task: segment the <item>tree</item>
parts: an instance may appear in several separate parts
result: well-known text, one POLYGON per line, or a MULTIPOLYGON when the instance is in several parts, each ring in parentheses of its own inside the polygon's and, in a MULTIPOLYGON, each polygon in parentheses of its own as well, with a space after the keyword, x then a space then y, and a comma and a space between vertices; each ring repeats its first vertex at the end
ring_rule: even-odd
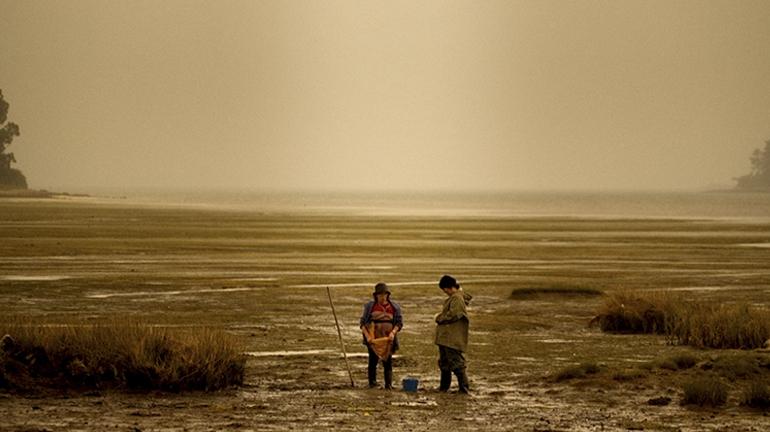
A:
POLYGON ((736 178, 738 189, 749 190, 770 190, 770 140, 766 140, 764 149, 755 149, 750 158, 751 164, 751 172, 747 175, 736 178))
POLYGON ((27 184, 26 179, 20 171, 11 167, 11 163, 17 163, 13 153, 6 153, 6 149, 12 142, 15 137, 20 135, 20 129, 18 125, 12 122, 7 122, 7 116, 10 104, 4 98, 0 89, 0 127, 0 157, 0 187, 5 189, 12 188, 27 189, 27 184))

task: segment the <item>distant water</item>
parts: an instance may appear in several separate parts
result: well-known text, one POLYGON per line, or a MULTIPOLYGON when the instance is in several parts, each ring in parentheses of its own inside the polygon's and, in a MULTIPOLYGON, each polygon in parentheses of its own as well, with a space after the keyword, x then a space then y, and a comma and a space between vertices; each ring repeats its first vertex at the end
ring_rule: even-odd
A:
POLYGON ((562 217, 735 219, 765 221, 770 219, 770 193, 704 192, 496 192, 492 193, 378 192, 265 192, 232 190, 208 191, 114 190, 110 191, 84 192, 129 204, 170 206, 274 213, 278 212, 359 215, 457 217, 562 217))

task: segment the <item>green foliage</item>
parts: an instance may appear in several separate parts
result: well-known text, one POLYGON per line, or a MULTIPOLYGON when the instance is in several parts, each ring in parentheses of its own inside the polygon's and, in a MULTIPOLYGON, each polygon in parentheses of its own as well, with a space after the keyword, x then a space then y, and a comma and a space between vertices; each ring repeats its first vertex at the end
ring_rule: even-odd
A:
POLYGON ((683 396, 682 403, 686 405, 692 405, 718 407, 726 403, 728 395, 728 387, 718 378, 710 376, 704 377, 696 377, 691 379, 684 383, 683 388, 683 396))

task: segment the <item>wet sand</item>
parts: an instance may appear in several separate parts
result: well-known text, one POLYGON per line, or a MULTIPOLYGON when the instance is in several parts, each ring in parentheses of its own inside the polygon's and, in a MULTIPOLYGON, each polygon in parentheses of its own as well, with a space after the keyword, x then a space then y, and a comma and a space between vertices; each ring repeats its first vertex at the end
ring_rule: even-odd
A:
POLYGON ((242 338, 248 356, 245 386, 211 394, 133 394, 114 391, 21 395, 0 391, 0 430, 310 430, 318 427, 352 431, 375 427, 385 418, 398 430, 432 430, 448 428, 492 430, 770 430, 770 418, 738 404, 741 383, 735 382, 727 406, 714 410, 679 406, 682 375, 660 370, 631 382, 608 379, 557 383, 550 378, 556 371, 588 360, 617 371, 683 351, 706 357, 711 353, 668 345, 663 337, 611 335, 586 327, 601 299, 579 297, 510 299, 512 288, 573 286, 603 289, 674 289, 696 298, 725 302, 745 300, 762 307, 770 304, 770 223, 743 220, 521 217, 356 216, 279 212, 222 211, 180 207, 162 208, 70 199, 30 201, 0 200, 0 296, 6 316, 27 316, 49 323, 129 315, 157 325, 222 327, 242 338), (357 324, 362 304, 370 297, 373 285, 382 279, 393 286, 393 299, 403 306, 405 326, 395 368, 396 383, 406 376, 420 377, 418 393, 365 389, 366 362, 357 324), (471 347, 468 353, 472 397, 439 393, 432 319, 444 298, 435 283, 442 273, 452 273, 475 298, 471 306, 471 347), (331 288, 357 386, 351 389, 324 287, 331 288), (668 395, 674 402, 664 407, 649 406, 648 399, 668 395))

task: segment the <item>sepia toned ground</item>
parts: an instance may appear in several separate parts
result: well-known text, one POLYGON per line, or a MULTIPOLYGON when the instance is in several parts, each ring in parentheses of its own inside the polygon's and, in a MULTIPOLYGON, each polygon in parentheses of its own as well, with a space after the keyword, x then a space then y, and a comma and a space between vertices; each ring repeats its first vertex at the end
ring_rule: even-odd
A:
POLYGON ((662 336, 607 335, 587 326, 602 298, 548 296, 510 298, 514 288, 584 287, 610 291, 622 289, 671 289, 699 299, 723 302, 747 301, 761 308, 770 304, 770 221, 755 220, 638 219, 515 217, 358 216, 328 213, 254 212, 139 205, 82 198, 49 200, 0 200, 0 296, 4 317, 29 316, 45 324, 126 316, 163 326, 215 326, 240 336, 248 359, 244 386, 213 393, 128 393, 115 390, 18 393, 0 390, 0 430, 309 430, 316 429, 359 430, 378 427, 386 420, 395 430, 462 429, 548 431, 677 430, 768 430, 770 416, 739 404, 746 379, 731 380, 728 405, 715 409, 680 406, 681 382, 698 371, 671 371, 649 365, 665 357, 686 352, 706 360, 722 353, 669 345, 662 336), (357 324, 363 306, 377 281, 388 282, 403 309, 405 325, 394 367, 397 388, 405 375, 421 380, 418 393, 366 388, 366 359, 357 324), (474 297, 471 307, 471 347, 467 353, 472 396, 438 392, 437 350, 432 342, 434 319, 444 297, 435 284, 443 273, 453 274, 474 297), (552 378, 559 370, 584 362, 599 363, 603 372, 592 378, 557 382, 552 378), (325 287, 330 286, 356 385, 351 388, 325 287), (669 396, 671 404, 651 407, 649 399, 669 396))

